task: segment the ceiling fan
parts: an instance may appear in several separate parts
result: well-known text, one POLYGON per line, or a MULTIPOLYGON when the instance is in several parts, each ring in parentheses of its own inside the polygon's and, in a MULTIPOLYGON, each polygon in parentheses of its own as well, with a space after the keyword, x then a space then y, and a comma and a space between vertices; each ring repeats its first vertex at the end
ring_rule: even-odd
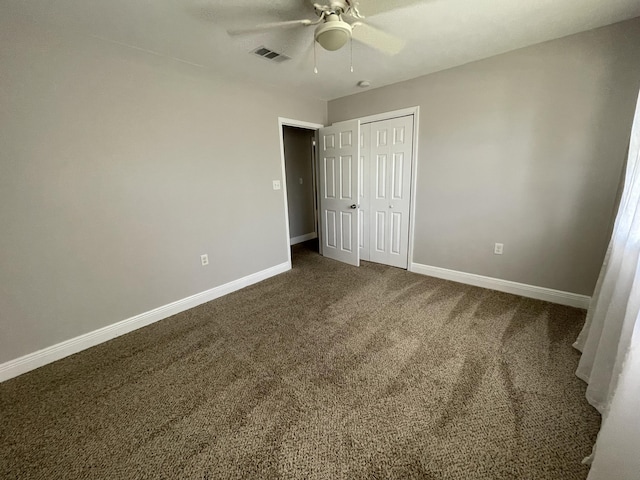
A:
MULTIPOLYGON (((315 26, 314 35, 314 41, 327 50, 334 51, 341 49, 351 39, 358 41, 388 55, 394 55, 400 52, 406 44, 404 40, 376 28, 362 21, 365 17, 359 12, 360 2, 356 0, 327 0, 327 3, 308 3, 317 18, 313 19, 306 19, 260 24, 253 27, 227 30, 228 35, 240 35, 259 32, 272 29, 315 26)), ((382 11, 394 8, 399 3, 414 3, 416 0, 407 2, 390 1, 382 11)))

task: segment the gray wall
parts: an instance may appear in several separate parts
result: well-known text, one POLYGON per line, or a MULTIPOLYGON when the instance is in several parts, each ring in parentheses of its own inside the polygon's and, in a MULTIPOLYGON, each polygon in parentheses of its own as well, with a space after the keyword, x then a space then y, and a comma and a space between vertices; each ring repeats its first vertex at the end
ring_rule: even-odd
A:
POLYGON ((330 123, 416 105, 420 105, 420 114, 414 262, 582 294, 592 294, 607 245, 618 184, 628 145, 635 101, 640 83, 640 18, 538 45, 422 77, 328 102, 330 123), (502 257, 493 254, 493 243, 505 243, 502 257))
POLYGON ((287 92, 222 80, 213 72, 102 41, 38 28, 23 20, 0 14, 0 307, 0 363, 282 263, 288 259, 283 190, 273 191, 272 180, 282 178, 278 116, 325 124, 327 103, 287 92), (202 268, 199 257, 208 252, 211 265, 202 268))
POLYGON ((283 130, 287 184, 287 190, 290 236, 292 238, 315 232, 314 199, 312 157, 312 140, 315 135, 315 131, 285 126, 283 130))

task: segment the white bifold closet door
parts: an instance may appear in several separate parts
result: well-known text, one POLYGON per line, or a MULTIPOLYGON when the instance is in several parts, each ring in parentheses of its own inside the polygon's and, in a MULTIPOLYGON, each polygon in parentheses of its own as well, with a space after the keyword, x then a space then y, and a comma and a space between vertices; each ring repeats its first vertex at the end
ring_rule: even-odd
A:
POLYGON ((360 212, 359 216, 360 258, 406 269, 408 265, 408 256, 413 137, 413 115, 361 125, 359 167, 360 212))
POLYGON ((358 196, 359 162, 359 120, 337 123, 330 127, 320 129, 319 134, 320 143, 319 148, 320 157, 319 173, 322 255, 352 265, 359 266, 358 196))

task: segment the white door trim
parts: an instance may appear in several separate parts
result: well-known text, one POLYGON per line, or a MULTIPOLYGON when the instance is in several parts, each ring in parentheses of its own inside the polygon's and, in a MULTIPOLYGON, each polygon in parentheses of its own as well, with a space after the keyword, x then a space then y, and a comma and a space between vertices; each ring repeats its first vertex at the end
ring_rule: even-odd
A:
POLYGON ((408 270, 413 262, 415 229, 415 210, 417 187, 418 159, 419 116, 420 106, 415 106, 402 109, 382 113, 358 118, 361 124, 391 119, 404 116, 413 115, 413 145, 411 191, 409 219, 410 219, 409 230, 408 261, 408 270))
POLYGON ((419 106, 411 108, 414 110, 413 119, 413 147, 412 170, 412 177, 411 182, 412 186, 410 204, 409 244, 408 247, 408 267, 409 269, 414 260, 414 248, 415 226, 415 210, 417 190, 418 162, 418 148, 419 126, 419 106))
POLYGON ((289 221, 287 191, 286 184, 287 186, 284 145, 284 126, 289 126, 308 129, 316 131, 316 138, 318 129, 325 127, 324 125, 315 123, 281 117, 278 117, 278 126, 280 146, 281 165, 282 177, 281 185, 284 202, 284 204, 286 240, 288 260, 289 265, 291 268, 291 250, 290 246, 291 242, 290 235, 289 221))
POLYGON ((399 117, 411 115, 417 115, 419 111, 419 106, 416 106, 403 109, 392 111, 382 113, 359 118, 361 124, 366 123, 376 122, 377 121, 388 120, 399 117))

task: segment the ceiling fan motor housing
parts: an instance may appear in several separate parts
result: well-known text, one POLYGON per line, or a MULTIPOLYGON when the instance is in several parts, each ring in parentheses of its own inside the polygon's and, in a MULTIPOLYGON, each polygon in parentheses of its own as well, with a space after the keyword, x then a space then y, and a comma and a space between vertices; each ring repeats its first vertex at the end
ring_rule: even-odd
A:
POLYGON ((339 15, 335 14, 331 14, 326 17, 326 21, 318 26, 315 31, 315 39, 325 50, 334 51, 342 48, 351 37, 352 33, 352 29, 351 25, 341 19, 339 15))

